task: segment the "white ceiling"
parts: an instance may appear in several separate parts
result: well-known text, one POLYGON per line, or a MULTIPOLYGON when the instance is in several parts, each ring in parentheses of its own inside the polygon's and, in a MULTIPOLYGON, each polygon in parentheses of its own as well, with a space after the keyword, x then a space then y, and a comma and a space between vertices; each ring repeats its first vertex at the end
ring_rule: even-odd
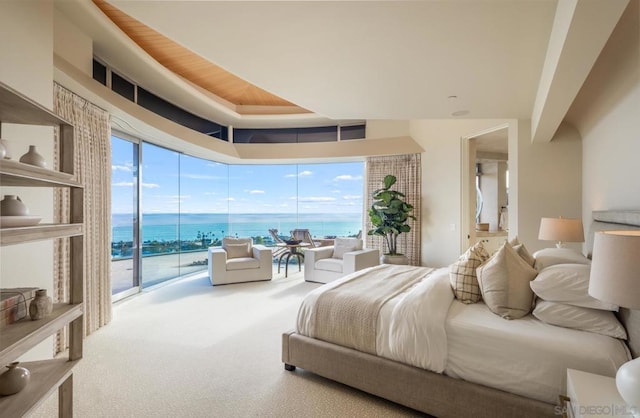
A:
MULTIPOLYGON (((294 116, 297 125, 325 123, 330 120, 346 120, 451 118, 453 112, 466 111, 464 118, 512 118, 533 119, 533 129, 549 119, 551 135, 566 112, 604 44, 628 0, 598 0, 574 4, 565 0, 496 0, 280 2, 109 0, 118 8, 205 58, 255 85, 317 114, 310 116, 294 116), (559 74, 579 78, 569 89, 557 85, 562 79, 559 74), (576 46, 567 40, 583 39, 583 33, 595 33, 596 40, 586 39, 576 46)), ((217 111, 208 97, 182 80, 167 82, 167 75, 137 49, 88 1, 56 0, 58 9, 94 39, 94 50, 107 62, 132 77, 156 84, 157 93, 209 117, 217 111)), ((226 110, 219 113, 217 120, 236 126, 269 125, 269 118, 240 116, 226 110)), ((277 117, 275 123, 287 124, 287 117, 277 117)))

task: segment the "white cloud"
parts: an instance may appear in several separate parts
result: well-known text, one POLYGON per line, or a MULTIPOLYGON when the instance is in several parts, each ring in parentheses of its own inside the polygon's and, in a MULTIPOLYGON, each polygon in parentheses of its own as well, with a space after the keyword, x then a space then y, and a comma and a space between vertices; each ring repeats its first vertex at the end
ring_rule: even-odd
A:
POLYGON ((358 195, 345 195, 344 194, 343 199, 348 200, 357 200, 362 198, 362 196, 358 195))
MULTIPOLYGON (((131 182, 124 181, 120 182, 112 183, 112 186, 119 187, 133 187, 135 183, 131 182)), ((142 187, 147 188, 158 188, 161 186, 155 183, 142 183, 142 187)))
POLYGON ((232 197, 228 197, 228 198, 222 200, 231 201, 235 201, 236 199, 232 197))
POLYGON ((306 171, 302 171, 297 174, 288 174, 284 176, 288 178, 297 177, 302 177, 309 176, 313 174, 313 172, 308 170, 304 170, 306 171))
POLYGON ((185 178, 199 180, 226 180, 226 177, 210 175, 202 174, 190 174, 186 173, 188 174, 180 174, 181 178, 185 178))
POLYGON ((362 176, 358 175, 359 176, 347 175, 339 175, 334 178, 334 181, 353 181, 362 180, 363 178, 362 176))
POLYGON ((218 193, 214 192, 204 192, 204 195, 215 195, 218 193))
POLYGON ((121 181, 123 182, 120 182, 112 183, 112 186, 115 187, 131 187, 133 186, 133 182, 121 181))
POLYGON ((112 171, 119 171, 132 172, 132 166, 130 165, 112 165, 112 171))
POLYGON ((263 190, 245 190, 247 193, 252 194, 265 194, 265 191, 263 190))
POLYGON ((315 196, 311 196, 309 197, 300 197, 298 200, 301 202, 329 202, 337 200, 335 199, 337 198, 331 197, 325 197, 321 196, 313 197, 315 196))

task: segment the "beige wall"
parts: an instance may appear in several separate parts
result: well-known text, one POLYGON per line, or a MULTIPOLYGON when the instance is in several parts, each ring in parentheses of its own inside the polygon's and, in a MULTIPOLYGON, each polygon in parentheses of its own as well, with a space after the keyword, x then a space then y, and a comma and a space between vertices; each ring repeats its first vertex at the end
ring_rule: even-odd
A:
MULTIPOLYGON (((518 205, 517 234, 520 240, 532 252, 542 248, 554 246, 553 242, 541 241, 537 240, 540 221, 541 217, 558 217, 581 218, 582 184, 581 180, 582 168, 582 146, 578 132, 567 124, 561 125, 550 143, 531 143, 530 121, 519 121, 517 159, 517 201, 518 205)), ((567 244, 568 247, 580 249, 580 244, 567 244)), ((511 176, 512 165, 510 158, 509 167, 511 176)), ((510 211, 512 199, 510 195, 510 211)), ((510 225, 512 221, 510 212, 510 225)))
POLYGON ((639 168, 640 140, 640 9, 638 0, 632 0, 601 54, 569 112, 567 119, 576 126, 582 137, 583 147, 583 195, 582 216, 589 227, 592 210, 621 209, 640 209, 640 172, 639 168))
MULTIPOLYGON (((0 80, 8 85, 47 107, 52 108, 53 74, 53 3, 42 1, 0 2, 0 50, 1 61, 0 68, 0 80)), ((51 293, 53 289, 52 270, 53 262, 52 241, 36 242, 0 248, 0 287, 32 287, 45 288, 51 293)), ((53 129, 49 127, 39 127, 8 124, 2 124, 2 137, 9 141, 12 159, 16 160, 27 151, 29 145, 36 145, 38 152, 45 157, 48 164, 52 166, 53 140, 53 129)), ((43 217, 43 222, 51 221, 53 213, 51 189, 3 187, 2 194, 18 194, 30 209, 30 214, 43 217)), ((25 355, 23 359, 51 358, 52 344, 50 338, 25 355)))

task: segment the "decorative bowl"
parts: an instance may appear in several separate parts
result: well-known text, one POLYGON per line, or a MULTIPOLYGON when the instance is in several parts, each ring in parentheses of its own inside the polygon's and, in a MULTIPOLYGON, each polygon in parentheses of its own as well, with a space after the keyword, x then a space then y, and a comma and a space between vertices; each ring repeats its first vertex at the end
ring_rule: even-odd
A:
POLYGON ((285 243, 289 245, 295 245, 301 243, 301 240, 285 240, 285 243))

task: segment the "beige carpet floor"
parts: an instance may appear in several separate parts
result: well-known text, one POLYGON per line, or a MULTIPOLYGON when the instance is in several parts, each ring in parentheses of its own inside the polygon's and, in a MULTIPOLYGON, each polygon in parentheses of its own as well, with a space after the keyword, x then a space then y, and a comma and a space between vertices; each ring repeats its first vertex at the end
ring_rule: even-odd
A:
MULTIPOLYGON (((211 287, 206 273, 185 278, 115 304, 113 322, 86 338, 83 359, 74 370, 74 417, 380 417, 398 417, 421 416, 417 412, 325 379, 299 369, 294 372, 285 372, 281 359, 281 333, 294 327, 296 314, 302 297, 319 285, 305 282, 296 268, 286 279, 283 274, 275 275, 272 281, 211 287)), ((31 417, 57 417, 57 391, 33 413, 31 417)))

